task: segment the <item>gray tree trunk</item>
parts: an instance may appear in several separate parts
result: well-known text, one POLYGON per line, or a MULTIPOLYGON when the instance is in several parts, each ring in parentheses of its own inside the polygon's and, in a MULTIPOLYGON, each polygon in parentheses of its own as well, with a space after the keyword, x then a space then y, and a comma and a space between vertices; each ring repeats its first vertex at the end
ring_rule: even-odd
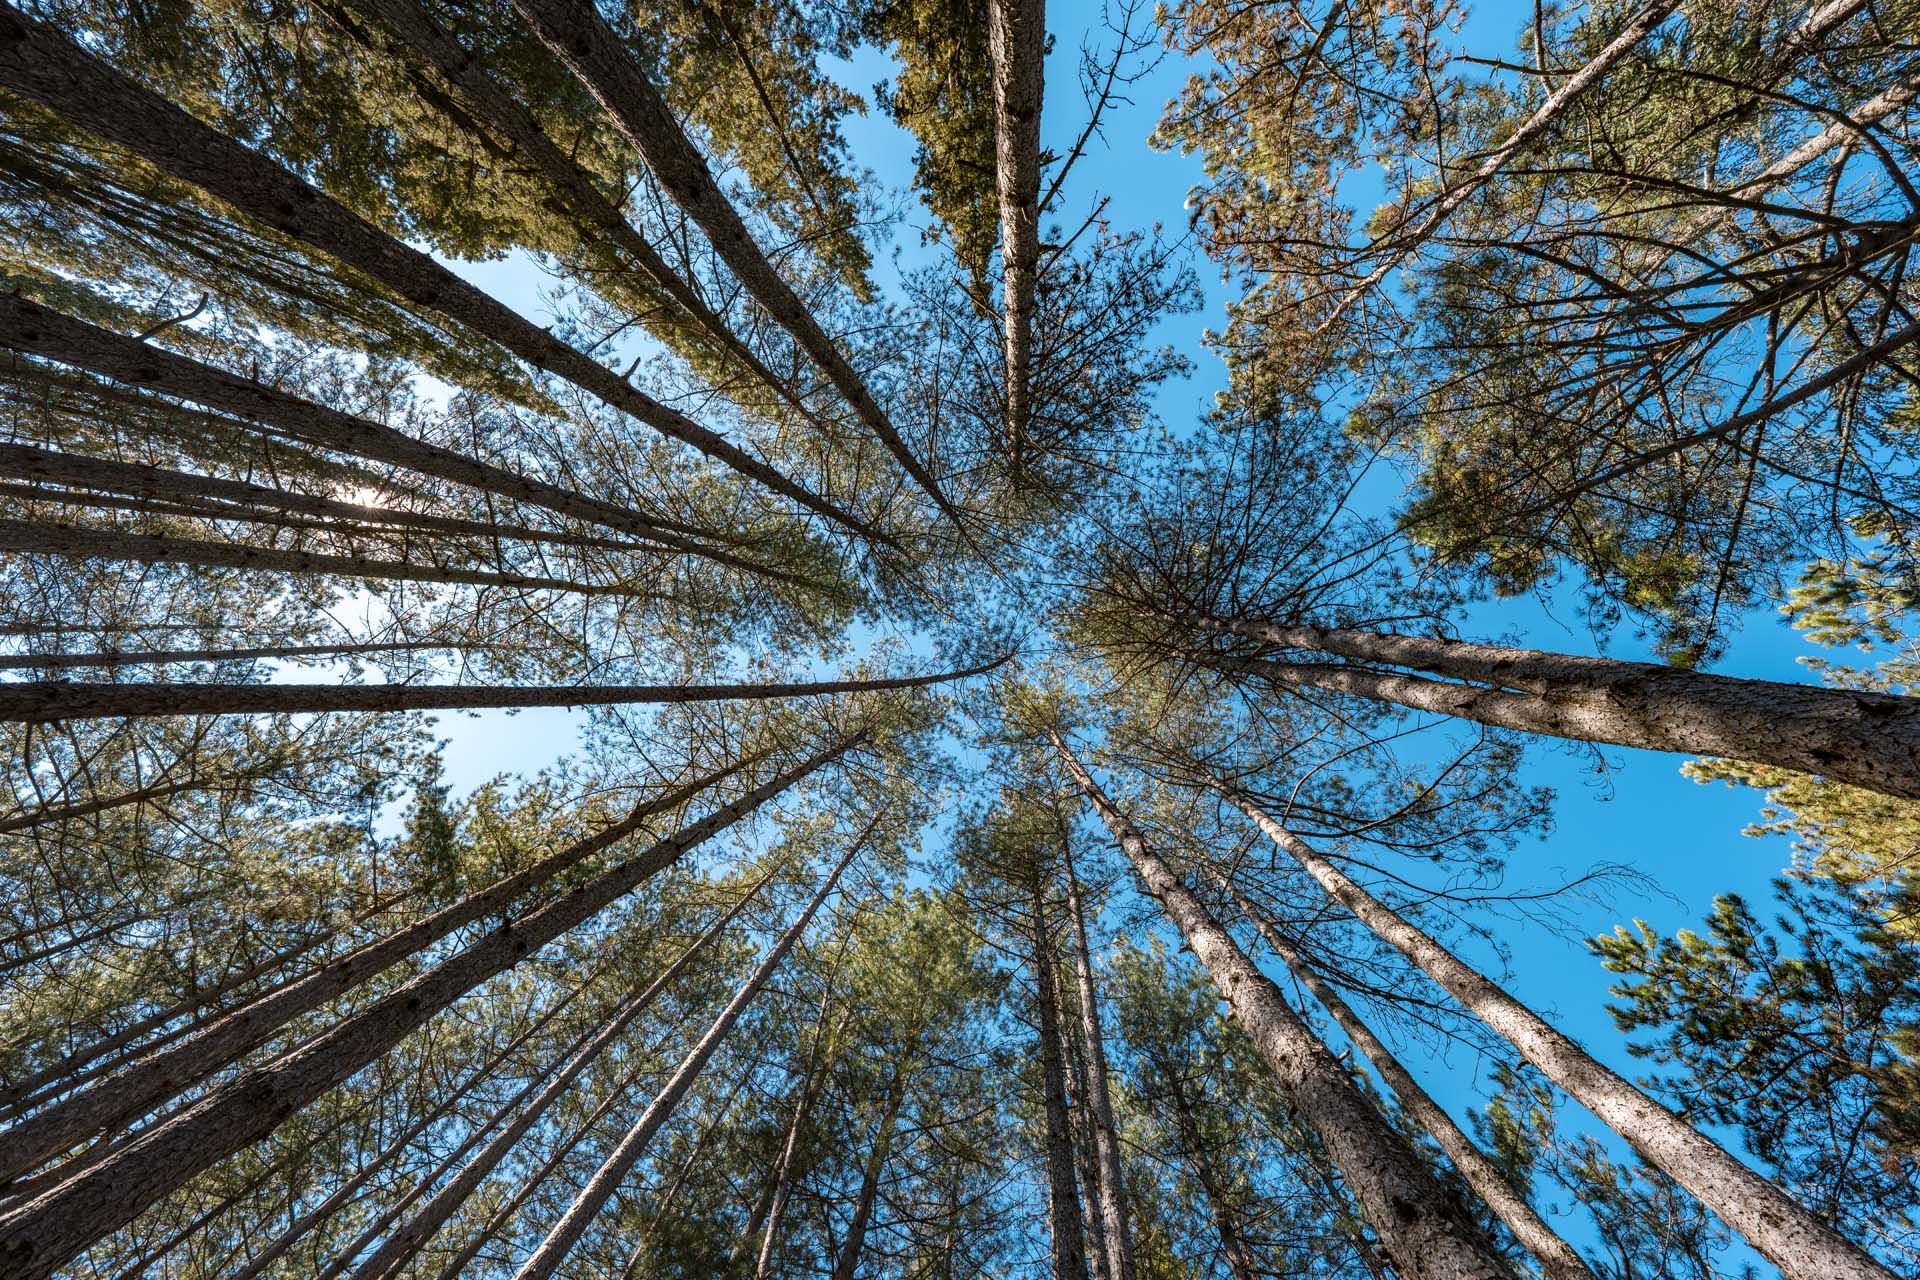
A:
POLYGON ((1157 1062, 1174 1106, 1175 1125, 1183 1150, 1200 1186, 1220 1241, 1221 1252, 1232 1280, 1255 1280, 1256 1273, 1251 1252, 1239 1228, 1235 1213, 1198 1125, 1182 1074, 1181 1064, 1161 1060, 1157 1062))
POLYGON ((866 1239, 877 1203, 880 1183, 890 1157, 898 1119, 907 1094, 908 1070, 905 1061, 896 1062, 893 1086, 889 1091, 879 1124, 862 1170, 862 1180, 848 1228, 837 1254, 830 1280, 853 1280, 863 1253, 866 1239))
POLYGON ((672 811, 752 763, 743 761, 638 803, 625 819, 480 890, 430 916, 358 948, 237 1008, 183 1041, 142 1057, 129 1069, 68 1097, 4 1131, 0 1157, 0 1180, 13 1178, 93 1135, 130 1122, 267 1041, 285 1025, 360 986, 465 926, 507 910, 525 892, 549 881, 638 830, 651 816, 672 811))
POLYGON ((1052 1255, 1054 1280, 1087 1280, 1088 1272, 1078 1193, 1062 1049, 1062 1030, 1057 1013, 1058 995, 1051 940, 1045 922, 1044 902, 1037 870, 1032 885, 1032 960, 1044 1106, 1052 1255))
POLYGON ((1328 689, 1503 727, 1575 740, 1747 760, 1803 772, 1902 798, 1920 798, 1920 699, 1709 674, 1653 664, 1366 631, 1266 624, 1241 620, 1201 620, 1200 626, 1290 648, 1311 650, 1361 662, 1409 667, 1476 684, 1453 684, 1356 667, 1229 659, 1225 667, 1299 685, 1328 689))
POLYGON ((507 924, 297 1048, 218 1087, 182 1111, 136 1136, 110 1157, 0 1216, 0 1267, 14 1280, 44 1280, 93 1242, 133 1221, 141 1212, 200 1173, 264 1137, 319 1096, 381 1056, 446 1007, 594 915, 676 861, 690 849, 741 819, 767 800, 852 748, 858 738, 846 738, 600 875, 565 896, 507 924))
POLYGON ((1361 887, 1242 794, 1216 779, 1214 785, 1276 844, 1293 856, 1327 893, 1418 966, 1650 1162, 1680 1183, 1791 1280, 1893 1280, 1892 1274, 1705 1135, 1587 1053, 1498 986, 1361 887))
POLYGON ((792 925, 785 931, 640 1117, 607 1157, 515 1275, 514 1280, 548 1280, 651 1143, 742 1014, 772 976, 834 888, 840 876, 864 844, 864 836, 852 843, 792 925))
POLYGON ((1063 763, 1138 873, 1148 895, 1160 904, 1213 978, 1234 1015, 1304 1120, 1318 1135, 1377 1234, 1390 1262, 1405 1280, 1515 1280, 1505 1260, 1402 1135, 1395 1131, 1360 1090, 1342 1065, 1289 1006, 1279 988, 1259 970, 1111 801, 1055 732, 1048 734, 1063 763))
POLYGON ((1068 842, 1063 837, 1062 848, 1068 910, 1072 931, 1083 1037, 1087 1046, 1087 1093, 1099 1168, 1099 1207, 1113 1280, 1135 1280, 1135 1263, 1126 1198, 1125 1173, 1112 1106, 1108 1067, 1081 891, 1068 842))
POLYGON ((905 444, 867 387, 804 303, 774 268, 714 179, 705 160, 690 141, 665 100, 590 0, 513 0, 516 9, 549 48, 598 101, 673 200, 692 219, 747 291, 796 341, 916 483, 950 515, 958 518, 931 474, 905 444))
POLYGON ((0 85, 129 150, 174 177, 197 186, 249 216, 352 267, 420 307, 436 311, 496 343, 533 366, 556 375, 612 407, 831 520, 870 538, 879 536, 863 522, 686 416, 629 385, 614 371, 543 330, 428 256, 385 233, 266 157, 233 140, 84 51, 54 29, 0 0, 0 85))
POLYGON ((1044 88, 1045 0, 988 0, 988 29, 995 114, 996 183, 999 197, 1003 270, 1003 333, 1006 376, 1004 415, 1010 468, 1017 478, 1023 472, 1032 412, 1033 317, 1039 260, 1040 132, 1044 88))
POLYGON ((1343 998, 1298 952, 1228 878, 1215 872, 1214 878, 1294 975, 1312 993, 1387 1084, 1404 1107, 1434 1139, 1470 1187, 1538 1261, 1549 1280, 1596 1280, 1576 1251, 1546 1223, 1499 1169, 1420 1085, 1343 998))
POLYGON ((288 645, 230 649, 109 651, 76 653, 52 653, 0 656, 0 669, 54 670, 87 667, 159 666, 267 660, 296 660, 476 648, 481 647, 420 641, 416 642, 377 642, 322 645, 288 645))
POLYGON ((126 683, 63 681, 0 683, 0 722, 45 722, 114 717, 246 714, 288 714, 339 711, 380 712, 517 707, 665 704, 737 700, 762 700, 914 688, 966 678, 989 668, 911 677, 725 685, 571 685, 549 686, 383 684, 379 685, 299 684, 220 685, 153 682, 126 683))

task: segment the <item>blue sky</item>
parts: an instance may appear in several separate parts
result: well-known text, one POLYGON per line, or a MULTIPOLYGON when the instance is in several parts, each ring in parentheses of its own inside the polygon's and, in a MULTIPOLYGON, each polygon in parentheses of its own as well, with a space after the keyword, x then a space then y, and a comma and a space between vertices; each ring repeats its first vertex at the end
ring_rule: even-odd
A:
MULTIPOLYGON (((1573 898, 1560 905, 1560 927, 1513 917, 1500 930, 1512 962, 1510 988, 1618 1069, 1638 1073, 1603 1008, 1609 979, 1580 940, 1638 917, 1665 933, 1699 924, 1717 894, 1736 891, 1763 905, 1790 853, 1784 840, 1746 838, 1740 830, 1759 813, 1759 793, 1694 783, 1680 774, 1681 758, 1620 749, 1605 752, 1609 767, 1597 773, 1593 754, 1545 742, 1528 754, 1526 779, 1557 791, 1552 835, 1521 844, 1510 861, 1507 886, 1516 889, 1557 884, 1599 864, 1620 864, 1644 874, 1642 882, 1616 882, 1602 899, 1573 898)), ((1121 228, 1163 224, 1170 235, 1185 234, 1185 194, 1201 175, 1194 159, 1147 149, 1144 140, 1188 69, 1172 57, 1132 90, 1133 102, 1111 113, 1101 142, 1076 168, 1061 221, 1077 223, 1097 194, 1112 198, 1107 216, 1121 228)), ((570 749, 580 717, 560 710, 443 719, 448 775, 461 792, 501 772, 532 771, 570 749)), ((1169 320, 1159 336, 1195 357, 1196 375, 1164 389, 1156 406, 1163 420, 1178 429, 1206 412, 1223 382, 1221 366, 1203 350, 1202 332, 1222 324, 1225 294, 1216 270, 1198 262, 1208 304, 1198 313, 1169 320)), ((1532 647, 1595 653, 1595 642, 1573 612, 1522 599, 1482 605, 1463 621, 1462 635, 1513 638, 1532 647)), ((1049 25, 1059 34, 1049 63, 1044 136, 1047 145, 1063 152, 1086 118, 1076 79, 1079 28, 1098 25, 1097 6, 1053 5, 1049 25)), ((1777 613, 1763 607, 1744 617, 1718 672, 1792 682, 1809 678, 1796 659, 1812 651, 1777 613)), ((854 153, 892 191, 904 191, 910 176, 912 140, 877 115, 848 124, 854 153)), ((1456 1114, 1478 1101, 1478 1081, 1463 1054, 1431 1062, 1409 1045, 1409 1065, 1456 1114)), ((460 267, 495 295, 535 315, 542 314, 540 274, 523 260, 460 267)), ((1510 50, 1524 20, 1521 7, 1507 3, 1482 7, 1470 15, 1463 35, 1483 52, 1510 50)), ((846 69, 845 81, 862 91, 888 75, 887 62, 869 50, 846 69)), ((909 197, 906 224, 897 231, 893 246, 909 266, 918 256, 916 228, 926 211, 909 197)), ((1617 657, 1648 658, 1645 648, 1625 631, 1609 638, 1605 652, 1617 657)), ((892 273, 884 251, 875 270, 883 289, 892 273)))

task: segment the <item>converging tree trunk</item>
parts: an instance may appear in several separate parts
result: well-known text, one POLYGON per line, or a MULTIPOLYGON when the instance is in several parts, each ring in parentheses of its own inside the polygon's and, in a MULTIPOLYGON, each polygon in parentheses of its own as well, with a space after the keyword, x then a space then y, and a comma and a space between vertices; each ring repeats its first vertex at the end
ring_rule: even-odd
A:
POLYGON ((855 738, 838 742, 554 901, 491 933, 299 1047, 220 1086, 184 1110, 138 1135, 106 1159, 0 1216, 0 1263, 21 1280, 43 1280, 98 1238, 129 1223, 148 1206, 228 1156, 260 1140, 309 1103, 385 1053, 443 1009, 629 893, 697 845, 754 811, 758 806, 852 748, 855 738))
POLYGON ((1255 1280, 1258 1275, 1246 1240, 1240 1228, 1235 1210, 1198 1123, 1182 1064, 1155 1056, 1148 1050, 1166 1090, 1166 1100, 1172 1103, 1174 1125, 1185 1157, 1201 1190, 1220 1243, 1221 1256, 1232 1280, 1255 1280))
POLYGON ((1087 1280, 1086 1252, 1082 1232, 1062 1046, 1062 1029, 1057 1015, 1058 999, 1052 940, 1047 928, 1044 898, 1036 865, 1031 885, 1031 957, 1044 1109, 1053 1268, 1054 1280, 1087 1280))
POLYGON ((1040 131, 1044 88, 1045 0, 988 0, 988 29, 995 110, 996 183, 999 195, 1003 273, 1004 358, 1006 367, 1004 422, 1010 470, 1017 478, 1023 471, 1032 413, 1033 317, 1038 274, 1041 170, 1040 131))
POLYGON ((1720 756, 1778 766, 1905 798, 1920 798, 1920 698, 1714 675, 1661 665, 1367 631, 1279 625, 1236 619, 1200 619, 1196 625, 1269 644, 1324 653, 1363 663, 1410 667, 1471 684, 1442 682, 1357 666, 1221 657, 1205 659, 1224 668, 1296 685, 1331 690, 1531 733, 1653 750, 1720 756))
POLYGON ((674 1111, 740 1016, 772 976, 835 887, 842 873, 862 847, 866 836, 853 841, 792 925, 786 930, 641 1116, 608 1156, 515 1275, 515 1280, 547 1280, 610 1198, 674 1111))
POLYGON ((847 1229, 836 1254, 831 1280, 854 1280, 862 1257, 877 1205, 880 1186, 892 1154, 893 1143, 910 1082, 910 1068, 906 1058, 895 1062, 893 1076, 861 1172, 861 1181, 847 1229))
POLYGON ((1108 1269, 1113 1280, 1135 1280, 1134 1252, 1126 1199, 1125 1174, 1112 1105, 1107 1061, 1081 889, 1074 867, 1070 843, 1063 833, 1062 855, 1073 944, 1083 1038, 1086 1044, 1087 1099, 1100 1175, 1098 1181, 1099 1208, 1109 1260, 1108 1269))
POLYGON ((1377 1234, 1389 1260, 1406 1280, 1514 1280, 1510 1266, 1404 1137, 1395 1130, 1362 1093, 1342 1065, 1290 1007, 1277 986, 1260 971, 1105 794, 1055 730, 1048 737, 1067 770, 1141 878, 1146 893, 1161 905, 1212 977, 1235 1016, 1302 1117, 1318 1135, 1377 1234))
POLYGON ((1826 1226, 1769 1181, 1752 1171, 1710 1138, 1595 1059, 1506 992, 1339 871, 1332 863, 1256 806, 1245 794, 1216 777, 1212 785, 1277 845, 1295 858, 1329 895, 1418 966, 1552 1080, 1628 1142, 1639 1153, 1689 1191, 1791 1280, 1893 1280, 1892 1273, 1826 1226))
POLYGON ((1553 1231, 1499 1169, 1429 1095, 1335 989, 1309 964, 1261 911, 1226 876, 1215 872, 1213 877, 1288 968, 1315 997, 1392 1090, 1405 1109, 1428 1131, 1477 1196, 1492 1210, 1539 1263, 1550 1280, 1596 1280, 1592 1272, 1571 1246, 1553 1231))

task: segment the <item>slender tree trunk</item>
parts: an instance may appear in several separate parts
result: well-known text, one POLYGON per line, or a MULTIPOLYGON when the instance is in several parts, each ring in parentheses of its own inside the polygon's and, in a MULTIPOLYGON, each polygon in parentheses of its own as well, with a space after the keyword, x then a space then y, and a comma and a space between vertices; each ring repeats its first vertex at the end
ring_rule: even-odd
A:
POLYGON ((208 518, 250 520, 267 519, 253 507, 309 515, 336 525, 403 528, 450 535, 532 542, 546 545, 657 553, 665 546, 541 529, 519 524, 449 517, 402 509, 354 503, 242 481, 219 478, 143 464, 71 454, 21 444, 0 444, 0 474, 39 484, 56 484, 166 500, 205 499, 225 505, 208 510, 208 518))
POLYGON ((1295 684, 1328 689, 1517 730, 1645 749, 1729 757, 1773 765, 1904 798, 1920 798, 1920 699, 1709 674, 1660 665, 1366 631, 1277 625, 1234 619, 1202 619, 1197 625, 1274 645, 1312 650, 1360 662, 1410 667, 1468 683, 1448 683, 1355 667, 1228 659, 1225 667, 1295 684))
POLYGON ((1255 1280, 1256 1274, 1251 1252, 1239 1228, 1234 1210, 1197 1122, 1179 1065, 1161 1060, 1156 1064, 1167 1085, 1167 1096, 1173 1103, 1175 1125, 1185 1154, 1206 1199, 1220 1242, 1221 1252, 1233 1280, 1255 1280))
POLYGON ((1277 986, 1265 976, 1113 804, 1055 731, 1048 735, 1065 766, 1140 876, 1148 895, 1160 903, 1214 980, 1233 1013, 1307 1124, 1317 1133, 1404 1280, 1514 1280, 1508 1264, 1408 1142, 1382 1116, 1335 1057, 1294 1012, 1277 986))
POLYGON ((1100 1214, 1109 1255, 1109 1271, 1114 1280, 1135 1280, 1135 1262, 1126 1197, 1125 1174, 1112 1106, 1109 1075, 1082 896, 1068 841, 1063 834, 1062 849, 1068 909, 1072 929, 1083 1036, 1087 1046, 1088 1098, 1099 1168, 1100 1214))
MULTIPOLYGON (((627 1029, 716 937, 728 927, 771 876, 767 875, 752 886, 643 990, 556 1068, 519 1114, 375 1251, 353 1272, 353 1280, 379 1280, 400 1270, 460 1208, 575 1080, 625 1033, 627 1029)), ((358 1249, 344 1256, 357 1256, 358 1249)))
POLYGON ((1892 1274, 1705 1135, 1598 1061, 1499 987, 1370 894, 1237 791, 1216 779, 1214 785, 1276 844, 1289 853, 1336 900, 1417 965, 1551 1079, 1633 1146, 1637 1152, 1689 1191, 1792 1280, 1892 1280, 1892 1274))
POLYGON ((331 554, 49 523, 0 518, 0 552, 53 555, 82 560, 122 560, 138 563, 238 569, 246 571, 550 591, 587 596, 643 596, 649 588, 637 585, 604 585, 512 573, 371 558, 353 554, 331 554))
POLYGON ((1320 976, 1226 876, 1214 872, 1214 878, 1288 968, 1315 997, 1393 1091, 1405 1109, 1427 1130, 1468 1184, 1540 1264, 1548 1280, 1596 1280, 1576 1251, 1540 1217, 1491 1159, 1483 1153, 1377 1037, 1340 994, 1320 976))
POLYGON ((566 1211, 515 1274, 515 1280, 548 1280, 643 1154, 660 1128, 665 1124, 743 1012, 769 980, 836 885, 840 875, 865 843, 865 835, 851 843, 795 922, 786 930, 641 1116, 602 1163, 566 1211))
POLYGON ((882 1115, 863 1167, 861 1186, 856 1199, 855 1208, 836 1258, 830 1280, 853 1280, 863 1253, 866 1239, 877 1203, 880 1184, 890 1157, 898 1119, 905 1101, 909 1080, 909 1069, 905 1056, 896 1061, 893 1085, 889 1091, 882 1115))
POLYGON ((632 387, 612 370, 520 316, 427 255, 390 236, 271 160, 221 133, 97 59, 59 33, 7 3, 0 3, 0 85, 127 149, 174 177, 195 185, 277 231, 301 241, 372 278, 414 304, 449 317, 543 371, 551 372, 601 401, 825 517, 871 538, 879 537, 866 524, 690 418, 632 387))
POLYGON ((299 660, 312 658, 359 657, 381 654, 471 649, 481 647, 421 641, 266 646, 249 648, 182 650, 135 650, 0 656, 0 669, 56 670, 83 667, 159 666, 248 661, 299 660))
MULTIPOLYGON (((755 1280, 765 1280, 771 1274, 776 1248, 782 1236, 786 1209, 791 1195, 793 1170, 800 1140, 815 1101, 832 1066, 833 1042, 851 1014, 844 1016, 830 1033, 826 1024, 833 990, 829 980, 822 1002, 791 1118, 775 1168, 765 1212, 757 1223, 761 1228, 753 1275, 755 1280)), ((746 1238, 750 1240, 754 1232, 749 1231, 746 1238)))
POLYGON ((666 101, 590 0, 514 0, 514 7, 559 60, 598 101, 673 200, 699 226, 716 253, 746 289, 826 375, 864 423, 917 483, 951 517, 958 518, 930 473, 905 444, 859 376, 796 293, 772 266, 714 179, 705 160, 685 134, 666 101))
POLYGON ((1003 270, 1003 313, 1006 378, 1004 413, 1009 465, 1016 478, 1023 474, 1032 408, 1033 315, 1039 260, 1040 132, 1044 86, 1045 0, 988 0, 988 29, 995 116, 996 183, 999 197, 1003 270))
POLYGON ((246 1003, 186 1040, 141 1058, 131 1068, 68 1097, 6 1130, 0 1161, 0 1179, 11 1179, 99 1132, 124 1125, 263 1044, 292 1021, 365 984, 462 927, 507 910, 524 892, 546 883, 640 829, 652 816, 672 811, 750 764, 742 761, 638 803, 624 819, 421 920, 390 933, 246 1003))
POLYGON ((0 683, 0 722, 43 722, 112 717, 245 714, 288 714, 339 711, 382 712, 513 707, 620 705, 775 699, 915 688, 979 675, 988 665, 964 671, 912 677, 726 685, 383 685, 291 684, 229 685, 155 682, 125 683, 64 681, 0 683))
POLYGON ((676 326, 711 344, 738 363, 766 387, 802 413, 809 412, 784 379, 777 377, 662 257, 601 190, 595 178, 546 133, 535 117, 484 70, 483 61, 464 48, 425 8, 408 0, 378 4, 363 0, 347 0, 325 10, 356 38, 365 38, 355 19, 382 30, 388 47, 412 63, 423 64, 453 87, 470 112, 503 138, 560 195, 573 215, 592 230, 581 237, 581 250, 617 271, 639 270, 693 325, 670 326, 650 317, 656 335, 676 326))
POLYGON ((1065 980, 1055 981, 1055 1023, 1068 1086, 1068 1116, 1078 1182, 1081 1230, 1092 1280, 1111 1280, 1111 1253, 1106 1239, 1104 1219, 1101 1215, 1101 1171, 1096 1147, 1095 1126, 1090 1110, 1087 1061, 1073 1030, 1078 1017, 1068 1001, 1065 980))
POLYGON ((1037 866, 1031 886, 1032 912, 1032 960, 1044 1106, 1053 1268, 1054 1280, 1087 1280, 1088 1273, 1074 1165, 1074 1156, 1063 1059, 1054 957, 1037 866))
POLYGON ((43 1280, 93 1242, 132 1221, 148 1206, 230 1155, 260 1140, 322 1094, 383 1054, 446 1007, 621 898, 693 848, 854 746, 848 737, 549 904, 493 932, 296 1049, 221 1086, 176 1115, 137 1136, 114 1155, 0 1217, 0 1263, 15 1280, 43 1280))

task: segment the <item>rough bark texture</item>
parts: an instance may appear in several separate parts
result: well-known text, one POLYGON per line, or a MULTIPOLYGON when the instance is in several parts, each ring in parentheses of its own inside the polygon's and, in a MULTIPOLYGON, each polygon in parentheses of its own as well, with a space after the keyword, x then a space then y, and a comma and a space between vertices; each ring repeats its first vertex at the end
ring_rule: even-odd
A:
POLYGON ((1510 995, 1366 891, 1240 793, 1216 781, 1223 794, 1320 883, 1327 893, 1413 962, 1656 1167, 1675 1179, 1791 1280, 1893 1280, 1892 1274, 1709 1138, 1591 1056, 1510 995))
POLYGON ((618 822, 472 894, 422 920, 406 926, 252 1000, 180 1042, 143 1057, 133 1067, 41 1111, 4 1132, 4 1155, 0 1155, 0 1179, 12 1178, 99 1132, 130 1121, 263 1043, 292 1020, 323 1006, 467 925, 509 909, 520 896, 639 830, 651 817, 675 809, 752 763, 744 760, 640 802, 618 822))
POLYGON ((1213 978, 1234 1015, 1307 1124, 1315 1130, 1377 1235, 1389 1260, 1405 1280, 1514 1280, 1510 1267, 1402 1135, 1396 1132, 1360 1090, 1342 1065, 1297 1016, 1277 986, 1260 971, 1110 800, 1057 734, 1049 735, 1065 766, 1139 875, 1147 895, 1160 904, 1213 978))
POLYGON ((515 7, 538 35, 601 105, 642 157, 660 185, 690 217, 747 291, 797 342, 911 477, 951 515, 955 514, 931 474, 910 451, 859 376, 796 293, 777 272, 715 181, 705 160, 686 135, 665 100, 590 0, 514 0, 515 7))
POLYGON ((1087 1095, 1099 1170, 1099 1209, 1108 1257, 1108 1271, 1113 1280, 1135 1280, 1135 1262, 1126 1197, 1125 1174, 1112 1107, 1107 1060, 1080 885, 1074 869, 1070 847, 1063 841, 1062 848, 1068 910, 1072 927, 1082 1029, 1086 1045, 1087 1095))
POLYGON ((1217 882, 1235 899, 1242 912, 1300 982, 1311 992, 1392 1090, 1404 1108, 1426 1129, 1475 1193, 1512 1232, 1516 1240, 1534 1256, 1550 1280, 1596 1280, 1576 1251, 1546 1224, 1500 1170, 1429 1095, 1335 989, 1323 979, 1237 888, 1222 875, 1217 882))
POLYGON ((575 1080, 622 1036, 635 1019, 645 1012, 666 988, 738 915, 766 881, 764 877, 679 955, 654 980, 563 1061, 515 1117, 422 1206, 401 1228, 391 1234, 353 1273, 353 1280, 377 1280, 400 1271, 466 1201, 575 1080))
POLYGON ((1044 1105, 1052 1255, 1054 1280, 1087 1280, 1087 1261, 1083 1237, 1062 1048, 1062 1029, 1057 1015, 1058 995, 1051 940, 1045 925, 1044 903, 1037 875, 1032 888, 1032 965, 1044 1105))
POLYGON ((552 373, 667 436, 687 444, 766 487, 864 535, 873 534, 864 523, 686 416, 630 386, 616 373, 527 320, 426 255, 395 239, 273 162, 214 129, 90 55, 49 26, 0 1, 0 84, 144 158, 166 173, 201 188, 249 216, 354 268, 415 304, 447 316, 540 369, 552 373))
POLYGON ((425 642, 371 642, 324 645, 288 645, 230 649, 109 651, 76 653, 52 653, 0 656, 0 669, 67 669, 83 667, 157 666, 265 660, 300 660, 312 658, 367 656, 377 654, 430 651, 469 647, 425 642))
POLYGON ((316 1098, 384 1054, 443 1009, 556 938, 573 929, 678 860, 688 850, 741 819, 764 802, 851 748, 855 739, 844 739, 555 901, 491 933, 298 1048, 221 1085, 183 1111, 145 1131, 103 1161, 0 1216, 0 1269, 13 1280, 44 1280, 95 1240, 130 1223, 145 1209, 204 1170, 261 1139, 316 1098))
POLYGON ((1003 268, 1003 334, 1006 375, 1004 420, 1010 468, 1016 476, 1023 471, 1032 411, 1032 326, 1039 260, 1040 132, 1044 86, 1045 0, 989 0, 988 30, 996 121, 995 144, 1003 268))
POLYGON ((284 714, 341 711, 385 712, 506 707, 614 705, 769 699, 913 688, 978 675, 985 668, 924 676, 856 680, 726 685, 574 685, 552 686, 460 685, 220 685, 59 681, 0 684, 0 722, 41 722, 110 717, 243 714, 284 714))
POLYGON ((1920 798, 1920 699, 1710 674, 1652 664, 1357 630, 1274 625, 1240 620, 1204 620, 1202 626, 1293 649, 1306 649, 1367 663, 1408 667, 1476 684, 1452 684, 1361 668, 1240 659, 1225 660, 1233 669, 1534 733, 1655 750, 1719 756, 1774 765, 1905 798, 1920 798))
POLYGON ((645 594, 646 587, 612 586, 486 570, 456 568, 350 555, 290 550, 42 522, 0 519, 0 551, 96 560, 117 560, 148 564, 171 564, 262 572, 551 591, 590 596, 645 594))
POLYGON ((665 1124, 742 1013, 765 986, 835 886, 841 874, 863 845, 864 837, 851 845, 791 926, 782 935, 632 1127, 587 1182, 566 1211, 515 1274, 515 1280, 548 1280, 643 1154, 660 1128, 665 1124))

